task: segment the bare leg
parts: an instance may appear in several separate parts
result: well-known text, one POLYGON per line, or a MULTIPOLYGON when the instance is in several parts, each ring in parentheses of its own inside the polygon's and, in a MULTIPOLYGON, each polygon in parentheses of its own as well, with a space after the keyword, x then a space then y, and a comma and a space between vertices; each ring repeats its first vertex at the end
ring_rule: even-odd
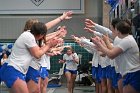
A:
POLYGON ((124 86, 123 89, 123 93, 140 93, 136 91, 131 85, 126 85, 128 86, 124 86))
POLYGON ((115 88, 115 93, 119 93, 118 87, 116 90, 115 88))
POLYGON ((99 93, 99 83, 96 82, 95 85, 95 89, 96 93, 99 93))
POLYGON ((65 75, 67 79, 67 81, 68 93, 72 93, 72 86, 71 73, 70 72, 66 72, 65 75))
POLYGON ((101 85, 102 93, 107 93, 107 80, 106 79, 102 79, 101 81, 101 85))
MULTIPOLYGON (((38 84, 32 80, 30 80, 27 84, 28 87, 29 93, 40 93, 40 82, 38 84)), ((39 81, 41 81, 39 80, 39 81)))
POLYGON ((123 93, 123 79, 121 79, 118 81, 118 85, 119 93, 123 93))
POLYGON ((29 93, 26 82, 20 79, 17 79, 14 83, 11 89, 11 93, 29 93))
POLYGON ((102 90, 101 83, 98 83, 99 87, 99 93, 102 93, 102 90))
POLYGON ((108 93, 114 93, 114 90, 112 86, 112 81, 109 79, 107 79, 107 87, 108 93))
POLYGON ((72 80, 72 93, 73 93, 75 85, 76 74, 72 74, 71 76, 72 80))
POLYGON ((41 88, 41 93, 47 93, 48 80, 48 77, 47 77, 43 80, 42 78, 41 81, 41 86, 40 84, 41 88))

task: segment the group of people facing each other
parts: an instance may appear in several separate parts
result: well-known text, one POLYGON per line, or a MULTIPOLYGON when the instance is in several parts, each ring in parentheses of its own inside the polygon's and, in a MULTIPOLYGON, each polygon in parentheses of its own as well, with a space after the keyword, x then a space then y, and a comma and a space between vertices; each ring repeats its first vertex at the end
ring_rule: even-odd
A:
MULTIPOLYGON (((111 30, 95 23, 91 19, 86 19, 85 22, 86 27, 84 29, 94 34, 94 37, 90 39, 87 39, 83 37, 79 38, 73 35, 72 37, 77 43, 83 47, 89 52, 93 54, 92 65, 92 73, 93 77, 96 81, 96 93, 140 93, 140 79, 139 81, 140 72, 139 49, 136 42, 131 34, 131 24, 128 20, 124 20, 117 18, 112 20, 111 26, 111 30)), ((62 38, 67 34, 66 27, 60 27, 57 31, 46 35, 47 30, 51 28, 60 22, 65 19, 70 19, 72 12, 66 12, 61 16, 52 21, 45 24, 37 21, 37 20, 28 21, 23 32, 16 41, 12 50, 12 52, 7 61, 0 70, 0 79, 5 82, 6 85, 11 89, 10 93, 40 93, 38 92, 44 93, 46 92, 46 88, 48 81, 48 71, 50 68, 46 62, 50 62, 50 57, 61 53, 65 46, 63 46, 63 40, 62 38), (26 79, 25 77, 26 74, 26 79)), ((61 63, 66 63, 65 76, 66 74, 67 79, 68 93, 73 93, 74 85, 75 78, 77 73, 76 68, 77 70, 77 64, 79 60, 77 54, 73 52, 70 47, 65 55, 64 53, 63 60, 58 61, 61 63)))
POLYGON ((62 52, 65 47, 71 48, 68 46, 63 46, 63 38, 67 33, 66 27, 64 26, 58 28, 57 31, 49 34, 47 34, 47 30, 48 30, 57 24, 65 19, 71 19, 72 17, 72 12, 71 11, 65 12, 64 11, 63 15, 45 24, 45 23, 38 22, 38 20, 36 19, 31 19, 26 22, 25 27, 23 32, 18 38, 15 42, 13 47, 12 50, 12 51, 7 60, 6 63, 5 62, 0 70, 0 80, 5 82, 6 86, 11 89, 8 91, 11 93, 47 93, 46 88, 48 81, 48 71, 50 68, 50 56, 61 54, 61 50, 62 52))
POLYGON ((72 37, 78 44, 86 49, 89 53, 93 54, 92 65, 92 75, 96 82, 96 93, 140 93, 140 64, 139 49, 137 44, 135 40, 131 34, 131 23, 126 19, 114 18, 111 23, 111 30, 96 23, 89 19, 86 19, 85 22, 85 27, 84 29, 91 33, 95 34, 93 35, 95 36, 90 39, 86 39, 85 37, 80 37, 80 38, 73 35, 72 36, 72 37))

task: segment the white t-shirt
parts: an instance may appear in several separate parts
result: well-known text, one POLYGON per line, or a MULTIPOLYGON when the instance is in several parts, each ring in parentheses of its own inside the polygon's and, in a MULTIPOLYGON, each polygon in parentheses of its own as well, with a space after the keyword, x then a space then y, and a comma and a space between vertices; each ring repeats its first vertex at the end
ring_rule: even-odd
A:
MULTIPOLYGON (((114 60, 113 66, 114 64, 116 72, 116 73, 120 73, 119 69, 118 68, 117 61, 119 60, 116 60, 120 58, 119 57, 118 55, 114 60)), ((113 46, 115 46, 120 43, 122 39, 117 36, 116 36, 113 43, 113 46)))
POLYGON ((84 48, 90 53, 93 54, 92 61, 92 66, 98 67, 99 61, 98 63, 98 59, 99 57, 98 52, 95 48, 95 46, 94 48, 95 44, 89 41, 91 40, 88 39, 81 39, 81 43, 82 43, 84 48))
POLYGON ((32 62, 31 60, 30 67, 31 67, 37 70, 39 70, 41 65, 40 63, 42 62, 39 62, 43 60, 42 57, 39 59, 38 59, 34 57, 33 56, 32 62))
POLYGON ((29 66, 31 62, 33 57, 30 52, 29 49, 29 48, 37 46, 37 44, 34 36, 28 31, 24 32, 23 32, 16 41, 12 49, 12 51, 9 57, 8 58, 8 65, 12 66, 16 69, 24 74, 26 74, 29 66))
POLYGON ((110 38, 111 36, 112 38, 112 31, 109 29, 98 24, 95 24, 95 31, 97 31, 103 34, 108 34, 110 38))
POLYGON ((45 54, 41 57, 44 59, 40 62, 41 66, 42 67, 46 67, 49 71, 50 69, 50 56, 49 56, 45 54))
POLYGON ((30 66, 35 69, 38 70, 41 68, 39 67, 46 67, 49 71, 50 69, 50 56, 48 56, 45 54, 39 59, 33 58, 32 62, 31 62, 30 66))
POLYGON ((88 52, 92 54, 96 51, 97 51, 95 48, 95 44, 89 41, 91 40, 88 39, 81 39, 81 44, 83 44, 83 46, 88 52))
POLYGON ((102 68, 106 67, 109 63, 106 62, 106 57, 104 57, 100 56, 99 52, 96 50, 95 45, 94 43, 90 42, 90 40, 88 39, 81 39, 81 44, 82 42, 83 46, 88 52, 93 54, 92 62, 92 66, 98 67, 98 64, 101 65, 102 68))
POLYGON ((98 53, 98 59, 99 65, 103 68, 104 68, 108 65, 106 61, 107 57, 103 57, 99 55, 101 54, 98 53))
POLYGON ((128 35, 128 36, 122 39, 122 40, 115 46, 121 48, 123 50, 123 54, 122 52, 116 59, 118 60, 116 61, 118 66, 118 70, 119 70, 122 76, 123 76, 128 73, 134 72, 140 70, 140 66, 139 53, 139 49, 136 42, 133 37, 132 35, 128 35))
POLYGON ((63 56, 63 60, 66 60, 66 69, 71 70, 77 70, 78 63, 77 65, 77 63, 73 61, 73 57, 72 56, 76 57, 75 58, 75 59, 79 59, 77 54, 75 53, 74 53, 71 55, 64 54, 63 56))

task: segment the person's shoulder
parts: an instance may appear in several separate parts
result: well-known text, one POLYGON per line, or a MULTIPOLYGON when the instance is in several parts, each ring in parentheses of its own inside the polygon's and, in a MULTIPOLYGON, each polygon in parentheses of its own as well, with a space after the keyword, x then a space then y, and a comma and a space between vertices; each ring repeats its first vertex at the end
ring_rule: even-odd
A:
POLYGON ((27 39, 32 38, 34 38, 33 34, 29 31, 26 31, 22 33, 21 36, 27 39))

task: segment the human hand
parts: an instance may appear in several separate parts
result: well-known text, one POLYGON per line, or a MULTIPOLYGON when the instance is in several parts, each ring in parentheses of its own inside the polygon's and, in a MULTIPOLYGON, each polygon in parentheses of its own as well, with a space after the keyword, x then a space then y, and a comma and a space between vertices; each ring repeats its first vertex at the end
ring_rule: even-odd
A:
POLYGON ((66 61, 59 59, 58 63, 59 62, 60 63, 64 63, 66 61))
POLYGON ((94 33, 94 30, 91 29, 87 27, 86 27, 83 29, 90 33, 94 33))
POLYGON ((89 19, 85 19, 85 26, 88 28, 94 28, 96 23, 89 19))
POLYGON ((60 16, 61 21, 62 20, 67 19, 71 19, 72 17, 73 12, 71 11, 67 11, 69 12, 64 12, 62 16, 60 16))

